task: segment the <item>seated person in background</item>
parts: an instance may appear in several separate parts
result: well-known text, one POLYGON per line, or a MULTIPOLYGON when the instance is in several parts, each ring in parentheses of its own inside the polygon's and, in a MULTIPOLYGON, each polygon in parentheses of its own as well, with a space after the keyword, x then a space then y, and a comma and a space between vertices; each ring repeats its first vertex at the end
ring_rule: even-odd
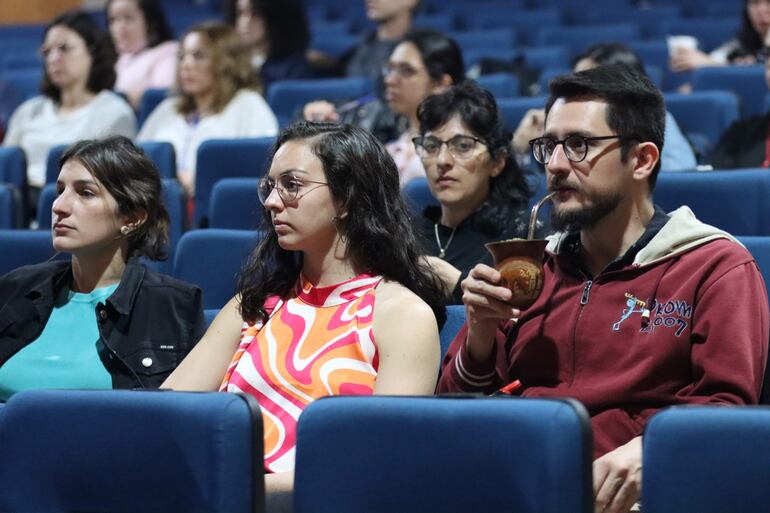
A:
POLYGON ((254 90, 256 83, 246 49, 241 45, 233 28, 221 22, 205 22, 192 27, 183 38, 179 55, 177 78, 179 96, 166 99, 149 115, 137 137, 138 141, 167 141, 173 145, 176 153, 178 178, 190 195, 194 194, 196 160, 198 148, 203 141, 210 139, 273 136, 277 131, 277 121, 272 111, 260 94, 254 90))
POLYGON ((491 265, 492 259, 484 243, 517 237, 526 238, 528 225, 527 205, 531 193, 510 149, 510 132, 506 130, 493 95, 469 80, 440 94, 429 96, 420 106, 417 113, 421 135, 413 140, 427 173, 429 188, 441 205, 428 207, 416 221, 428 259, 442 278, 448 291, 452 292, 452 303, 462 304, 461 281, 476 264, 483 262, 491 265))
MULTIPOLYGON (((665 142, 661 158, 661 170, 666 171, 675 171, 694 170, 697 165, 696 157, 691 146, 682 132, 673 116, 666 111, 665 142)), ((617 64, 627 64, 646 76, 643 64, 633 50, 625 45, 617 43, 601 43, 591 47, 575 59, 573 66, 573 71, 582 71, 599 66, 617 64)), ((515 132, 513 140, 515 151, 520 155, 528 157, 530 152, 529 141, 541 135, 543 130, 544 111, 540 109, 532 109, 525 114, 515 132)))
POLYGON ((308 61, 306 54, 308 50, 310 35, 306 14, 302 0, 283 0, 279 2, 272 0, 227 0, 225 12, 228 22, 234 25, 243 43, 249 46, 251 53, 251 63, 258 76, 263 92, 266 93, 272 83, 280 80, 314 78, 316 73, 308 61))
POLYGON ((138 256, 156 260, 164 257, 167 243, 168 214, 162 203, 160 178, 152 162, 125 137, 114 137, 103 140, 85 140, 72 145, 62 156, 57 184, 58 196, 52 207, 53 222, 52 233, 54 250, 72 255, 71 261, 55 261, 22 267, 0 278, 0 401, 21 390, 39 388, 157 388, 196 343, 204 330, 201 291, 196 287, 147 269, 137 261, 138 256))
MULTIPOLYGON (((770 131, 770 113, 735 121, 723 133, 709 156, 708 161, 715 169, 721 169, 770 167, 770 147, 768 143, 768 135, 770 131)), ((770 59, 765 61, 765 80, 770 90, 770 59)))
POLYGON ((368 0, 364 2, 367 18, 376 25, 376 29, 368 33, 361 42, 342 57, 343 76, 357 76, 367 77, 375 81, 380 81, 380 71, 387 61, 393 50, 411 27, 413 14, 419 6, 419 0, 368 0))
POLYGON ((168 25, 160 0, 109 0, 106 5, 106 11, 110 33, 119 57, 116 64, 117 79, 114 90, 124 93, 134 108, 138 108, 143 93, 149 88, 170 88, 173 84, 175 75, 178 44, 173 38, 171 30, 168 25))
POLYGON ((770 0, 744 0, 743 5, 741 26, 736 36, 723 44, 708 54, 695 48, 680 46, 673 48, 670 57, 670 69, 677 72, 688 71, 703 67, 748 64, 755 64, 765 59, 762 53, 770 28, 770 0))
POLYGON ((333 104, 323 101, 306 104, 303 113, 305 119, 316 121, 338 121, 354 124, 368 130, 385 142, 390 141, 386 147, 396 162, 402 187, 412 179, 425 176, 425 171, 412 143, 412 139, 419 134, 419 123, 417 119, 417 108, 424 99, 431 94, 443 92, 447 87, 462 82, 465 78, 461 51, 456 42, 443 34, 429 29, 414 29, 409 31, 395 48, 383 70, 386 104, 376 99, 342 112, 337 111, 333 104))
MULTIPOLYGON (((27 101, 18 107, 10 119, 4 146, 21 146, 26 155, 28 183, 37 190, 44 185, 48 153, 53 146, 70 143, 79 139, 120 135, 131 137, 135 136, 136 122, 132 108, 118 95, 111 91, 116 79, 115 68, 116 56, 107 36, 89 15, 80 11, 72 11, 56 17, 47 27, 41 49, 45 69, 41 89, 43 94, 27 101)), ((36 204, 36 198, 32 198, 32 204, 36 204)))
POLYGON ((237 295, 219 312, 204 338, 162 386, 180 390, 224 390, 255 395, 263 410, 266 481, 268 495, 292 490, 297 420, 303 408, 318 397, 346 394, 430 394, 434 391, 439 361, 437 318, 443 319, 441 284, 420 258, 416 238, 399 190, 398 176, 392 160, 379 142, 362 129, 348 125, 300 122, 281 131, 269 172, 260 182, 258 193, 263 204, 266 236, 252 255, 240 278, 237 295), (303 369, 294 368, 301 347, 303 369))
POLYGON ((560 77, 551 82, 543 136, 532 142, 534 158, 545 166, 553 197, 552 224, 561 232, 551 237, 544 259, 544 290, 534 304, 522 312, 510 305, 511 291, 500 285, 500 273, 485 264, 477 265, 462 284, 467 322, 449 348, 438 387, 439 392, 492 392, 519 379, 519 393, 528 397, 572 397, 582 402, 591 416, 595 459, 593 469, 596 510, 612 513, 627 511, 639 497, 642 460, 641 436, 648 418, 667 406, 681 404, 757 404, 764 374, 770 326, 767 295, 762 277, 752 256, 732 236, 699 222, 685 206, 669 214, 654 206, 652 197, 663 139, 665 113, 663 97, 647 77, 625 65, 612 65, 560 77))

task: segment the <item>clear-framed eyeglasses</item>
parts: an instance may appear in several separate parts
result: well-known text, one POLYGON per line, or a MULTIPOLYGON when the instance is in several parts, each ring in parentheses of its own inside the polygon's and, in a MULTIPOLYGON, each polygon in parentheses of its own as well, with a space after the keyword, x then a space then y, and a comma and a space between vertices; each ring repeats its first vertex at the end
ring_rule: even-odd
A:
POLYGON ((441 148, 445 143, 450 153, 455 159, 464 160, 472 157, 478 144, 486 144, 483 140, 475 137, 464 135, 457 135, 447 140, 442 140, 433 136, 420 136, 412 139, 418 155, 422 159, 427 160, 437 158, 441 151, 441 148))
POLYGON ((278 177, 277 181, 269 177, 264 177, 259 180, 257 190, 260 203, 264 205, 274 189, 276 190, 280 198, 285 204, 294 203, 313 190, 325 186, 329 183, 309 180, 290 174, 283 174, 278 177), (315 184, 317 187, 308 187, 307 184, 315 184))
POLYGON ((578 135, 570 135, 561 140, 550 137, 539 137, 529 141, 534 159, 541 164, 547 164, 554 152, 557 145, 561 144, 568 160, 575 163, 581 162, 586 158, 589 148, 589 143, 593 141, 616 139, 623 139, 625 136, 615 135, 589 137, 578 135))

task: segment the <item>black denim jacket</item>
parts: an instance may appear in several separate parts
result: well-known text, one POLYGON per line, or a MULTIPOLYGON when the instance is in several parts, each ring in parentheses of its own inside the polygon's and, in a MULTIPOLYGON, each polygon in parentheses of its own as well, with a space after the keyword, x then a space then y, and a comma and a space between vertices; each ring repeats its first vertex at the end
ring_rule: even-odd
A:
MULTIPOLYGON (((205 329, 201 291, 198 287, 152 271, 132 259, 127 264, 118 287, 112 295, 95 307, 100 337, 96 344, 100 358, 112 377, 113 389, 157 388, 182 360, 202 336, 205 329)), ((56 299, 72 279, 71 263, 59 261, 22 267, 0 278, 0 366, 21 349, 39 337, 54 307, 56 299)))

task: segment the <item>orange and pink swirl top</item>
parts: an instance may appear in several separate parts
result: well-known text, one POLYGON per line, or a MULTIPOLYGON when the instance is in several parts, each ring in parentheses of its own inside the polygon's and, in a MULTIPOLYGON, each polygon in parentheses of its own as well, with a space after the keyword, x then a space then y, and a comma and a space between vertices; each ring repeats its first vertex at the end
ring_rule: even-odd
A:
POLYGON ((262 411, 264 431, 264 464, 267 472, 293 471, 296 440, 296 424, 303 409, 316 398, 332 395, 372 395, 378 367, 378 355, 372 332, 375 288, 382 278, 363 274, 339 284, 327 287, 314 287, 303 275, 292 296, 285 299, 271 298, 264 304, 270 316, 266 323, 244 324, 239 347, 227 371, 221 390, 246 393, 256 397, 262 411))

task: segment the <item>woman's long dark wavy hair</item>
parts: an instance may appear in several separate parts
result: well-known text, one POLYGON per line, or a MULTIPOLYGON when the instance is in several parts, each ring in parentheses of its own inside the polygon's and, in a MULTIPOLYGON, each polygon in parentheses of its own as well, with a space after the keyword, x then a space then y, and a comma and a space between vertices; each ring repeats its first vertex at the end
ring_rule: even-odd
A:
POLYGON ((507 130, 494 97, 491 92, 468 80, 450 88, 443 93, 429 96, 420 104, 417 114, 422 136, 429 131, 437 130, 455 116, 477 137, 484 141, 491 157, 497 159, 504 154, 505 162, 502 172, 490 179, 489 194, 475 216, 476 225, 480 230, 493 236, 501 234, 506 226, 519 216, 522 210, 526 208, 532 192, 524 176, 516 162, 511 147, 511 132, 507 130))
MULTIPOLYGON (((305 141, 313 153, 321 161, 332 196, 341 202, 347 213, 337 224, 341 236, 347 239, 347 256, 357 270, 384 277, 401 284, 423 299, 433 309, 440 326, 444 319, 443 288, 435 275, 421 260, 417 239, 404 202, 401 197, 397 169, 393 160, 378 140, 365 130, 349 125, 334 123, 313 123, 301 121, 282 130, 274 146, 273 154, 288 141, 305 141)), ((241 314, 245 321, 254 322, 267 318, 263 305, 269 296, 286 297, 296 285, 302 266, 302 252, 281 249, 270 218, 270 213, 266 208, 263 220, 266 236, 251 255, 240 276, 238 286, 241 314)))
POLYGON ((727 56, 729 61, 731 60, 749 55, 754 57, 764 46, 763 35, 758 33, 752 25, 748 12, 749 0, 744 0, 742 12, 742 21, 741 26, 736 36, 741 45, 742 49, 734 52, 727 56))

